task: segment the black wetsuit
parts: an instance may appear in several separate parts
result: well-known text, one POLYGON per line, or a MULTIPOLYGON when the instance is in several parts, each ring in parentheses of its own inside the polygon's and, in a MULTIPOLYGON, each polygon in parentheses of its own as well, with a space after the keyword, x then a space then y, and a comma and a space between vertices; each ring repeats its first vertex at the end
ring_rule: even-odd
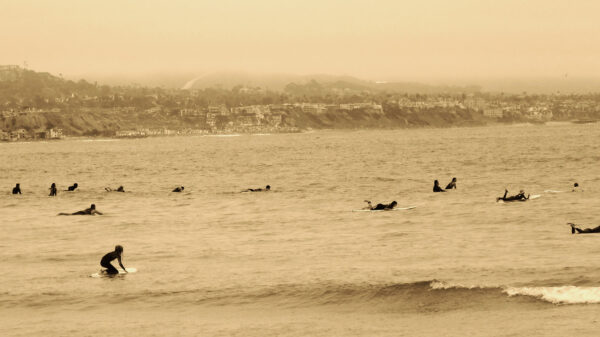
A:
POLYGON ((118 270, 110 263, 112 260, 116 259, 120 256, 117 252, 113 251, 113 252, 108 253, 102 257, 100 264, 102 267, 107 268, 106 272, 109 274, 118 274, 118 270))
POLYGON ((57 195, 57 191, 56 187, 52 187, 50 188, 50 192, 49 196, 55 196, 57 195))
POLYGON ((434 185, 433 190, 433 192, 445 192, 445 190, 444 190, 438 185, 434 185))
POLYGON ((69 186, 68 189, 68 191, 73 191, 79 186, 72 185, 74 186, 69 186))
POLYGON ((450 182, 446 187, 445 189, 447 190, 450 189, 456 189, 456 182, 450 182))
POLYGON ((573 226, 572 224, 572 233, 575 233, 576 230, 578 234, 584 233, 600 233, 600 226, 598 226, 594 228, 587 228, 582 230, 582 229, 573 226))
POLYGON ((524 201, 528 200, 528 196, 527 198, 524 193, 520 193, 516 195, 508 197, 506 196, 508 192, 509 191, 505 191, 505 193, 503 197, 501 198, 499 198, 499 200, 508 201, 524 201))
POLYGON ((13 188, 12 193, 13 194, 22 194, 19 186, 17 186, 13 188))
POLYGON ((175 188, 172 192, 182 192, 183 190, 183 188, 179 187, 175 188))

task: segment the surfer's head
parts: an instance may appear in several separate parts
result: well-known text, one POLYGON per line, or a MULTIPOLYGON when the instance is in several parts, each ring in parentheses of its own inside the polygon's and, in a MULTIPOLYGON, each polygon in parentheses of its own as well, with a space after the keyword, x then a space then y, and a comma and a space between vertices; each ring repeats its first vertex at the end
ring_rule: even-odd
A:
POLYGON ((20 185, 20 183, 16 183, 16 187, 19 187, 20 185))
POLYGON ((574 184, 574 187, 578 187, 579 185, 576 181, 574 184))
POLYGON ((394 207, 398 204, 397 203, 396 201, 392 201, 390 205, 393 207, 394 207))
POLYGON ((456 182, 457 180, 456 176, 455 178, 454 176, 452 179, 452 182, 456 182))
POLYGON ((434 185, 439 185, 439 184, 438 180, 434 180, 434 185))
POLYGON ((73 184, 74 187, 78 187, 78 184, 76 183, 73 184))
POLYGON ((270 190, 271 186, 270 188, 270 185, 266 185, 266 190, 270 190))
POLYGON ((57 187, 56 186, 55 183, 52 183, 51 186, 53 188, 57 187))
POLYGON ((97 209, 96 208, 95 204, 91 204, 90 208, 93 210, 97 209))
POLYGON ((115 247, 115 251, 119 253, 122 253, 123 251, 123 247, 120 245, 116 245, 115 247))

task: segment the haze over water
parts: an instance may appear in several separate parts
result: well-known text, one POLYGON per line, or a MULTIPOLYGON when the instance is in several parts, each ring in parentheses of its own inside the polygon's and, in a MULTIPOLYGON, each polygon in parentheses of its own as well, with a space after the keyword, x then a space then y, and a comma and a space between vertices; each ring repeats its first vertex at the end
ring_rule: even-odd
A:
POLYGON ((56 335, 71 336, 104 334, 121 335, 291 336, 378 335, 439 336, 596 335, 597 323, 594 318, 600 298, 596 261, 598 235, 571 235, 567 220, 592 226, 598 225, 597 205, 600 198, 597 171, 600 129, 597 125, 557 125, 379 131, 336 131, 258 136, 149 138, 134 140, 81 140, 1 144, 0 209, 3 231, 0 249, 3 271, 0 281, 0 334, 4 336, 56 335), (137 268, 139 272, 114 278, 90 278, 99 268, 100 258, 117 244, 124 245, 123 265, 137 268), (351 212, 364 206, 364 199, 418 206, 413 210, 386 212, 351 212), (495 204, 505 187, 516 193, 521 188, 542 198, 523 203, 495 204), (87 207, 94 202, 104 216, 58 217, 58 212, 73 212, 87 207), (458 178, 458 189, 448 193, 431 193, 434 178, 444 185, 454 176, 458 178), (269 193, 239 193, 243 188, 273 186, 269 193), (56 198, 46 197, 51 183, 56 182, 60 192, 56 198), (126 193, 107 193, 103 187, 124 185, 126 193), (581 194, 568 192, 575 180, 585 189, 581 194), (15 183, 20 181, 23 195, 8 194, 15 183), (61 191, 76 181, 80 187, 75 193, 61 191), (185 194, 169 193, 177 185, 185 185, 185 194))

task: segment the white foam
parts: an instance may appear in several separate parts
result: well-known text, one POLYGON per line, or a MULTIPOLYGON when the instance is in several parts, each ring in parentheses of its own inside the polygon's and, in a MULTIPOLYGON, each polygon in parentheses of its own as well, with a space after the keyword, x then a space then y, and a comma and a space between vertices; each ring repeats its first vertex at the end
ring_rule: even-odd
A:
POLYGON ((437 290, 442 290, 459 288, 466 289, 471 289, 480 288, 480 286, 471 285, 455 284, 451 284, 441 281, 433 281, 429 284, 431 288, 437 290))
POLYGON ((588 287, 566 286, 561 286, 559 287, 515 287, 507 288, 503 291, 510 296, 515 296, 520 295, 536 297, 555 304, 573 304, 596 303, 600 303, 600 287, 588 287))

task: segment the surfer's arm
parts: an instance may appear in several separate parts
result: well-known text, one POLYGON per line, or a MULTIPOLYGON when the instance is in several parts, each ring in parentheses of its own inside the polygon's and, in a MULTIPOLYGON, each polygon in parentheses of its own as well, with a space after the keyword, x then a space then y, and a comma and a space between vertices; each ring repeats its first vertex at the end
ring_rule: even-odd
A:
POLYGON ((98 214, 98 215, 102 215, 104 214, 96 210, 93 210, 91 214, 93 215, 98 214))
POLYGON ((124 266, 123 265, 121 260, 121 256, 118 256, 118 262, 121 268, 126 272, 128 272, 124 266))

